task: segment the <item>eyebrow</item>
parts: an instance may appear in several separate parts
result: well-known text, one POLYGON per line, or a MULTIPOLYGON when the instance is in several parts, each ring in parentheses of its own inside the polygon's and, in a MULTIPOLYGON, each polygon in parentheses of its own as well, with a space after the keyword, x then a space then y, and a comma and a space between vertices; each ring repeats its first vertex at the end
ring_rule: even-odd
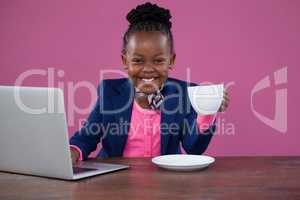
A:
POLYGON ((154 56, 154 57, 159 56, 165 54, 163 53, 159 53, 155 55, 154 56))
MULTIPOLYGON (((138 56, 143 57, 145 56, 138 53, 134 53, 133 56, 138 56)), ((163 55, 162 51, 161 53, 155 54, 154 57, 158 56, 163 55)))
POLYGON ((143 55, 136 53, 134 53, 133 56, 138 56, 143 57, 143 55))

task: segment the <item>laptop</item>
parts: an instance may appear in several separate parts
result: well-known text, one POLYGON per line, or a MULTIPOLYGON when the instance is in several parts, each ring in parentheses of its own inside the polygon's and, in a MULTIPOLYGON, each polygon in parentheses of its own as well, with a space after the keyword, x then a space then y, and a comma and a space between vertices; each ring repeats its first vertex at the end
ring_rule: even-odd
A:
POLYGON ((63 91, 58 88, 28 87, 12 86, 0 86, 0 171, 54 178, 69 180, 75 180, 128 168, 127 165, 103 163, 88 161, 79 162, 78 164, 72 165, 71 155, 69 146, 66 116, 65 112, 63 91))

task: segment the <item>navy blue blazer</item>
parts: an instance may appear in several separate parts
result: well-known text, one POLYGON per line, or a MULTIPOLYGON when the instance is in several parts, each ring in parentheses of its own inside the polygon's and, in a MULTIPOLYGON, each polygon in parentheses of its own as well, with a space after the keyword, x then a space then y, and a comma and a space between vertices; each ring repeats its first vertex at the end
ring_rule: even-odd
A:
MULTIPOLYGON (((72 136, 70 140, 70 144, 78 146, 82 151, 83 155, 83 159, 87 159, 89 154, 97 148, 98 143, 102 142, 102 149, 97 156, 104 157, 119 157, 123 155, 123 151, 125 146, 130 125, 131 116, 134 98, 134 88, 131 81, 125 77, 121 79, 108 79, 101 82, 98 88, 98 99, 84 126, 72 136)), ((212 126, 203 133, 199 131, 196 120, 197 114, 192 107, 188 98, 187 87, 197 85, 195 84, 171 78, 168 78, 161 92, 165 98, 161 106, 161 155, 180 153, 180 142, 188 154, 201 154, 206 150, 215 130, 216 126, 214 121, 212 126)))

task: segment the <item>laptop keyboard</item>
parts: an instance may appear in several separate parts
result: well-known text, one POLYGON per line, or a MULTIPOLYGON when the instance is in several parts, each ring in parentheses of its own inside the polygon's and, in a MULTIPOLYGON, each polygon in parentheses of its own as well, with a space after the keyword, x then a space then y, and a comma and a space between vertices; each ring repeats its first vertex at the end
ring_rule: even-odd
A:
POLYGON ((75 167, 73 167, 73 173, 76 174, 80 173, 94 171, 99 169, 89 168, 75 167))

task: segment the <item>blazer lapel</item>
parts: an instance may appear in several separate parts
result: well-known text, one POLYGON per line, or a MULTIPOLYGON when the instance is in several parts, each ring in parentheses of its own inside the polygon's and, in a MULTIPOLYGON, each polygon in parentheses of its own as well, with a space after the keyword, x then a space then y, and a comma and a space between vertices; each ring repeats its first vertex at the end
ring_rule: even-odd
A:
POLYGON ((168 144, 171 134, 169 130, 170 124, 175 122, 176 120, 176 115, 178 111, 179 101, 178 92, 176 87, 172 81, 167 80, 163 89, 162 92, 165 98, 162 104, 161 111, 161 154, 163 155, 167 154, 167 150, 168 144))
POLYGON ((116 134, 113 138, 117 144, 116 146, 119 150, 117 154, 122 155, 126 142, 130 125, 132 109, 134 96, 134 89, 130 81, 127 79, 122 85, 114 89, 119 92, 114 96, 113 95, 112 102, 113 108, 115 112, 113 114, 118 125, 118 130, 119 128, 118 134, 116 134))

